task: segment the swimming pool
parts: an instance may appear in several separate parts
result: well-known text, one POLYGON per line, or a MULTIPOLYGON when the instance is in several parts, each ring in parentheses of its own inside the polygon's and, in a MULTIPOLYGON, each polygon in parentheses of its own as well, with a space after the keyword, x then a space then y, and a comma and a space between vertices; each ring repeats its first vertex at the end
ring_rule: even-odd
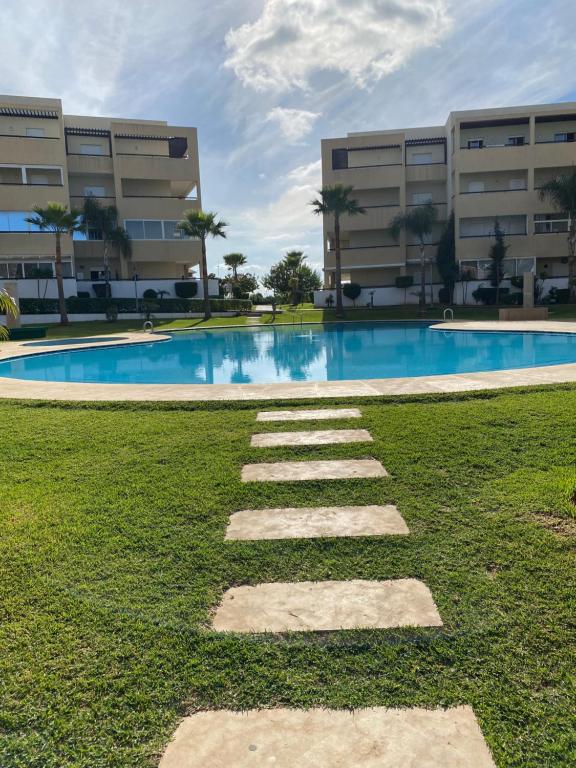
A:
POLYGON ((141 384, 253 384, 301 381, 332 381, 425 376, 534 367, 576 362, 576 334, 515 332, 444 331, 430 328, 428 323, 399 323, 344 323, 245 328, 227 328, 173 333, 169 339, 131 345, 60 351, 21 357, 0 362, 0 377, 40 381, 141 384))

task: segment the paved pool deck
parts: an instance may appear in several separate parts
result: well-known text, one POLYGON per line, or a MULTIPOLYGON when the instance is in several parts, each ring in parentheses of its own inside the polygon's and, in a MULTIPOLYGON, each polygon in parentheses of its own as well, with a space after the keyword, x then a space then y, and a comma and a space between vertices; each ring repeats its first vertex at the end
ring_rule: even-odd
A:
MULTIPOLYGON (((576 382, 576 363, 475 373, 398 378, 339 381, 295 382, 267 384, 104 384, 31 381, 0 377, 0 398, 60 401, 222 401, 231 400, 250 401, 374 397, 390 395, 406 395, 490 390, 514 387, 576 382)), ((576 322, 542 321, 463 321, 440 323, 431 327, 439 331, 456 331, 576 333, 576 322)), ((28 355, 68 350, 167 341, 171 336, 162 333, 148 334, 139 332, 118 334, 123 340, 87 343, 85 339, 77 344, 58 345, 57 339, 53 346, 33 347, 23 341, 0 345, 0 360, 28 355)))

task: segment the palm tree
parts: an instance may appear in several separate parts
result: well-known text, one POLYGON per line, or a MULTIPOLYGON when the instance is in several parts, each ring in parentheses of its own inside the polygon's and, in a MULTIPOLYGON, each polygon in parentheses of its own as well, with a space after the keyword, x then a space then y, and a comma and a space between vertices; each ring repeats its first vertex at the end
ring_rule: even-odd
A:
POLYGON ((419 302, 421 310, 425 310, 426 304, 425 271, 426 265, 425 255, 426 241, 426 237, 430 234, 437 219, 437 210, 430 202, 424 205, 415 207, 411 210, 407 212, 400 212, 393 219, 389 228, 391 234, 394 239, 398 240, 400 233, 404 231, 413 235, 418 239, 420 247, 420 287, 419 302))
POLYGON ((56 255, 55 264, 60 316, 60 322, 64 325, 68 323, 68 319, 65 300, 62 267, 61 238, 63 234, 72 236, 74 232, 84 229, 80 210, 72 208, 69 212, 66 206, 56 202, 48 202, 47 207, 33 206, 34 216, 27 217, 25 221, 37 227, 40 231, 51 232, 55 235, 55 247, 56 255))
POLYGON ((237 283, 238 275, 238 267, 243 266, 247 263, 247 258, 243 254, 239 253, 230 253, 223 257, 224 262, 228 268, 232 271, 233 281, 237 283))
MULTIPOLYGON (((18 306, 14 299, 4 290, 4 289, 0 289, 0 314, 4 314, 9 315, 15 318, 18 314, 18 306)), ((9 332, 7 328, 0 324, 0 339, 4 340, 9 338, 9 332)))
POLYGON ((311 201, 314 212, 319 215, 333 215, 334 219, 335 278, 336 300, 336 317, 344 317, 342 295, 341 272, 340 221, 340 217, 344 215, 353 216, 366 213, 365 209, 360 206, 356 200, 350 197, 354 187, 336 184, 332 186, 324 186, 318 193, 320 197, 311 201))
POLYGON ((101 206, 99 202, 91 197, 87 197, 84 202, 83 211, 83 221, 85 230, 94 229, 101 233, 103 245, 103 256, 106 290, 106 298, 110 295, 109 283, 110 279, 109 253, 110 247, 119 253, 121 261, 132 256, 132 239, 126 230, 118 224, 118 211, 114 205, 101 206))
POLYGON ((289 280, 289 285, 291 292, 291 301, 292 305, 296 305, 298 302, 298 293, 300 285, 300 271, 307 257, 302 251, 295 250, 287 252, 284 258, 284 262, 293 275, 289 280))
POLYGON ((568 218, 568 233, 567 237, 568 249, 568 283, 571 301, 576 300, 576 167, 569 172, 562 174, 542 186, 539 190, 540 199, 547 199, 555 205, 556 209, 568 218))
POLYGON ((206 240, 208 236, 226 238, 225 228, 229 225, 223 220, 217 220, 217 214, 212 212, 205 212, 193 209, 184 212, 182 220, 178 223, 177 227, 182 233, 191 238, 200 239, 202 255, 201 260, 201 266, 203 286, 204 304, 204 320, 211 318, 206 251, 206 240))

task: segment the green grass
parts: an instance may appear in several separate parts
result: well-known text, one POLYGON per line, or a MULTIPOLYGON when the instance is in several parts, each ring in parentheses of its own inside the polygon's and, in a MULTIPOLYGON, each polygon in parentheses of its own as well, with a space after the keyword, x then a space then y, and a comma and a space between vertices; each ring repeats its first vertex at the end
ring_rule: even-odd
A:
POLYGON ((288 425, 255 424, 256 403, 144 405, 0 404, 3 432, 2 535, 0 539, 0 765, 4 768, 140 768, 154 765, 183 713, 203 708, 417 706, 472 705, 499 768, 570 767, 576 763, 574 736, 574 635, 575 597, 573 492, 576 389, 568 386, 547 390, 359 402, 364 417, 355 425, 369 428, 375 443, 313 448, 251 449, 248 442, 254 431, 289 429, 288 425), (268 581, 416 577, 428 583, 446 625, 441 629, 345 632, 276 636, 222 636, 207 629, 211 612, 228 586, 268 581), (411 536, 248 543, 223 541, 229 512, 252 506, 396 503, 410 528, 411 536), (243 463, 288 458, 369 456, 380 459, 392 475, 390 479, 242 485, 238 478, 243 463))

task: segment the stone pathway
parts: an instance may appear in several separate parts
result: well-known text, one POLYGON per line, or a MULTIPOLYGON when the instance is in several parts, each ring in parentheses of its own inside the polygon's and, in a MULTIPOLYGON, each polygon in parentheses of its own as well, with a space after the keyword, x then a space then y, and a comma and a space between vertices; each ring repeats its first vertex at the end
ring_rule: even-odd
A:
POLYGON ((317 480, 327 480, 386 477, 388 473, 378 460, 371 459, 362 460, 332 460, 265 463, 243 466, 241 476, 242 482, 268 482, 317 480))
POLYGON ((422 582, 414 579, 400 579, 385 581, 367 581, 361 580, 283 583, 278 582, 231 588, 226 592, 213 620, 213 627, 216 631, 253 632, 320 631, 351 629, 442 626, 442 621, 429 590, 422 582))
POLYGON ((251 447, 270 447, 337 444, 364 442, 373 442, 373 439, 368 431, 363 429, 349 430, 319 430, 309 431, 266 433, 252 435, 251 442, 251 447))
POLYGON ((284 708, 243 712, 219 711, 199 712, 183 720, 160 762, 160 768, 311 768, 495 768, 472 709, 463 706, 444 710, 368 708, 354 711, 321 709, 301 710, 284 708))
POLYGON ((297 410, 269 411, 259 412, 257 415, 257 421, 262 422, 277 422, 294 421, 317 420, 346 419, 344 418, 360 418, 361 414, 359 408, 339 408, 337 409, 297 410))
MULTIPOLYGON (((199 712, 183 720, 160 762, 160 768, 292 768, 302 765, 317 768, 496 768, 471 708, 459 707, 445 710, 367 708, 354 711, 317 709, 305 710, 288 709, 256 710, 243 713, 228 711, 199 712)), ((428 586, 417 579, 403 578, 377 581, 362 580, 284 583, 280 582, 234 587, 227 590, 212 619, 214 631, 246 633, 353 630, 357 628, 440 627, 443 623, 428 586)), ((244 510, 231 514, 226 540, 313 538, 324 536, 405 535, 410 533, 396 506, 318 507, 244 510)), ((242 482, 272 482, 358 478, 384 478, 389 474, 376 459, 355 460, 291 461, 245 465, 241 473, 242 482)), ((252 436, 252 447, 316 445, 373 441, 367 430, 317 430, 302 432, 263 433, 252 436)), ((294 421, 361 417, 357 408, 301 411, 272 411, 258 413, 257 421, 294 421)))
POLYGON ((225 538, 229 540, 249 540, 336 537, 391 535, 405 535, 409 533, 408 527, 396 507, 392 505, 380 506, 367 506, 319 507, 258 509, 244 510, 232 514, 225 538))

